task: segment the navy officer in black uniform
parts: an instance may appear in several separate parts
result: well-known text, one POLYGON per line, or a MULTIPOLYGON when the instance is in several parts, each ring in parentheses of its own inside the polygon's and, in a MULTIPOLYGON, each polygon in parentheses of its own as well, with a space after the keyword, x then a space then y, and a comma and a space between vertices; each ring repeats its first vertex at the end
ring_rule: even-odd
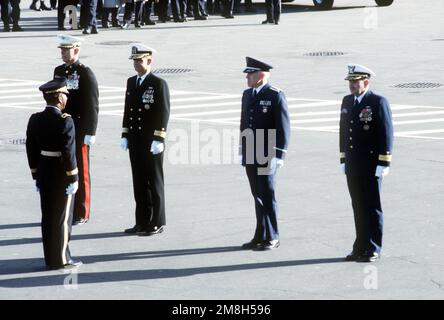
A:
POLYGON ((77 162, 79 169, 79 189, 75 197, 73 219, 73 225, 82 224, 86 223, 90 217, 91 198, 90 169, 90 148, 95 142, 95 136, 97 127, 99 107, 99 95, 98 84, 95 76, 91 69, 79 61, 81 39, 68 35, 59 35, 59 46, 64 63, 54 69, 54 77, 67 77, 67 85, 70 95, 66 107, 66 112, 70 114, 73 118, 76 132, 76 152, 77 162))
POLYGON ((356 232, 356 237, 352 252, 346 257, 346 261, 373 262, 380 258, 383 233, 383 214, 380 195, 382 179, 388 173, 392 156, 393 140, 393 127, 390 107, 387 99, 369 90, 369 80, 375 73, 363 65, 354 64, 349 66, 347 78, 351 94, 344 97, 341 107, 340 128, 340 159, 342 171, 346 174, 348 187, 353 207, 356 232))
POLYGON ((125 230, 125 233, 134 234, 136 233, 141 236, 149 236, 163 232, 166 223, 165 214, 165 207, 163 161, 164 142, 170 113, 170 98, 169 89, 166 81, 158 77, 151 72, 152 56, 155 50, 140 43, 131 44, 131 57, 137 75, 130 77, 127 81, 124 112, 122 127, 121 146, 123 150, 129 149, 129 153, 132 171, 134 196, 136 204, 135 214, 136 218, 135 226, 125 230))
POLYGON ((277 219, 278 211, 275 193, 276 172, 283 164, 289 141, 290 133, 290 123, 287 102, 284 92, 268 83, 269 73, 272 66, 247 56, 246 60, 247 66, 245 70, 249 88, 243 92, 240 131, 241 129, 241 141, 240 148, 242 165, 245 166, 252 194, 255 202, 256 218, 256 230, 251 241, 243 244, 242 249, 267 250, 276 248, 280 245, 277 219))
POLYGON ((41 223, 45 262, 48 269, 72 268, 80 265, 80 261, 72 261, 68 244, 71 230, 73 197, 78 187, 78 173, 75 150, 75 132, 74 123, 70 115, 62 112, 66 104, 68 91, 65 78, 57 78, 43 85, 39 88, 42 92, 47 105, 44 111, 34 114, 30 117, 26 134, 26 149, 29 164, 33 178, 36 182, 37 189, 40 193, 42 218, 41 223))

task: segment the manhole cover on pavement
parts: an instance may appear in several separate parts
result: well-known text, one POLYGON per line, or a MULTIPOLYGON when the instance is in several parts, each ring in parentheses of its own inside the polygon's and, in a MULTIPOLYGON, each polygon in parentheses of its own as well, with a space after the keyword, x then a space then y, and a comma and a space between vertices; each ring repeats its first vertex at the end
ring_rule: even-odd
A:
POLYGON ((409 88, 407 89, 416 88, 424 88, 422 89, 437 88, 443 86, 443 84, 439 83, 420 82, 416 82, 412 83, 407 83, 397 84, 392 87, 399 88, 409 88))
POLYGON ((159 68, 153 70, 153 73, 158 74, 180 74, 193 72, 195 70, 183 68, 159 68))
POLYGON ((312 52, 304 53, 303 56, 308 57, 324 57, 341 56, 345 55, 348 53, 337 51, 321 51, 317 52, 312 52))
POLYGON ((98 42, 95 44, 100 45, 116 46, 120 46, 129 45, 129 44, 139 42, 137 41, 106 41, 102 42, 98 42))

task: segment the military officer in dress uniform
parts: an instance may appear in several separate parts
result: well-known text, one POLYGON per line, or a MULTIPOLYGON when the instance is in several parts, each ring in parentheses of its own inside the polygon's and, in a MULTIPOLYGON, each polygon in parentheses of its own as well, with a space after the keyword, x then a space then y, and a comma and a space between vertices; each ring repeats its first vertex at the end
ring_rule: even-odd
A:
POLYGON ((29 120, 26 135, 26 148, 29 166, 38 191, 40 192, 42 219, 41 223, 45 262, 48 269, 72 268, 82 264, 78 261, 72 261, 68 244, 71 230, 72 208, 72 199, 78 187, 78 172, 75 153, 75 132, 74 123, 70 115, 62 112, 67 102, 68 91, 65 78, 57 78, 39 87, 42 92, 47 105, 44 111, 32 115, 29 120))
POLYGON ((249 88, 243 92, 242 102, 241 125, 240 123, 241 137, 240 151, 242 165, 245 166, 252 194, 255 202, 256 218, 256 230, 251 241, 242 245, 243 249, 266 250, 276 248, 280 245, 277 219, 278 211, 275 193, 276 172, 283 164, 289 141, 290 133, 290 123, 287 103, 284 92, 268 83, 269 73, 272 66, 247 56, 246 60, 247 66, 245 70, 249 88))
POLYGON ((74 206, 73 225, 86 223, 90 217, 90 197, 91 193, 90 176, 90 161, 89 156, 90 148, 95 142, 95 136, 97 127, 99 107, 99 95, 98 84, 94 74, 91 69, 79 61, 80 48, 81 44, 80 39, 67 35, 59 36, 61 56, 64 63, 54 69, 54 77, 66 77, 70 97, 66 106, 66 112, 70 114, 73 118, 76 132, 76 152, 77 162, 79 169, 79 189, 75 196, 74 206))
POLYGON ((353 207, 356 232, 356 237, 352 252, 346 257, 346 261, 372 262, 380 258, 383 232, 383 214, 380 195, 382 179, 388 173, 392 156, 393 138, 393 127, 390 107, 387 99, 370 91, 369 86, 370 78, 375 75, 373 71, 363 65, 353 64, 348 66, 348 76, 344 79, 349 81, 349 86, 351 94, 344 97, 341 106, 340 129, 340 160, 342 172, 346 174, 348 187, 353 207))
POLYGON ((136 204, 135 214, 136 218, 135 226, 125 230, 125 233, 149 236, 163 232, 166 223, 165 216, 163 161, 164 142, 170 113, 170 95, 166 81, 158 77, 151 72, 152 56, 155 50, 140 43, 136 43, 131 45, 131 57, 137 75, 129 78, 127 83, 121 140, 121 146, 123 150, 129 149, 129 154, 132 171, 134 196, 136 204))

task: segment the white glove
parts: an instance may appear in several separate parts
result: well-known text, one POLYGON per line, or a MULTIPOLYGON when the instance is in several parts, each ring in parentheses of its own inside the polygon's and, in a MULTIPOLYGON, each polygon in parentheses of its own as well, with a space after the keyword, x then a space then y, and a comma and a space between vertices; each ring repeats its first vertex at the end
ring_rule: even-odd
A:
POLYGON ((96 137, 94 136, 89 135, 85 135, 84 140, 84 144, 89 145, 87 146, 92 146, 95 142, 96 141, 96 137))
POLYGON ((270 169, 272 173, 275 173, 277 169, 282 168, 284 164, 284 160, 275 157, 271 159, 270 164, 270 169))
POLYGON ((242 155, 239 155, 238 158, 238 163, 242 165, 242 161, 243 159, 242 155))
POLYGON ((121 137, 120 146, 123 151, 127 151, 128 147, 128 139, 126 138, 122 138, 121 137))
POLYGON ((35 188, 37 193, 39 193, 40 190, 38 185, 36 180, 35 184, 35 188))
POLYGON ((375 175, 376 177, 381 178, 389 174, 389 167, 383 166, 378 165, 376 168, 375 175))
POLYGON ((152 143, 150 150, 150 152, 151 152, 155 155, 162 153, 164 150, 164 144, 161 142, 154 140, 152 143))
POLYGON ((346 174, 345 171, 345 163, 341 163, 340 165, 340 169, 342 174, 346 174))
POLYGON ((66 189, 66 194, 69 195, 75 194, 78 189, 78 181, 72 183, 70 183, 66 189))

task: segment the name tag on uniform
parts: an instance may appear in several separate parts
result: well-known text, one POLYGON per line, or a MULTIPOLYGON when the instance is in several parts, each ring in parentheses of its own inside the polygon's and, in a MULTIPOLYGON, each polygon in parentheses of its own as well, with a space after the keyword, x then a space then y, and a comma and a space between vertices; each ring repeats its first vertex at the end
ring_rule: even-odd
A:
POLYGON ((150 103, 150 104, 154 103, 154 89, 152 87, 148 87, 147 91, 146 89, 142 96, 142 102, 145 103, 150 103))
POLYGON ((77 74, 77 71, 74 71, 74 73, 70 75, 68 75, 67 80, 67 89, 70 90, 78 90, 79 88, 79 83, 80 75, 77 74))

